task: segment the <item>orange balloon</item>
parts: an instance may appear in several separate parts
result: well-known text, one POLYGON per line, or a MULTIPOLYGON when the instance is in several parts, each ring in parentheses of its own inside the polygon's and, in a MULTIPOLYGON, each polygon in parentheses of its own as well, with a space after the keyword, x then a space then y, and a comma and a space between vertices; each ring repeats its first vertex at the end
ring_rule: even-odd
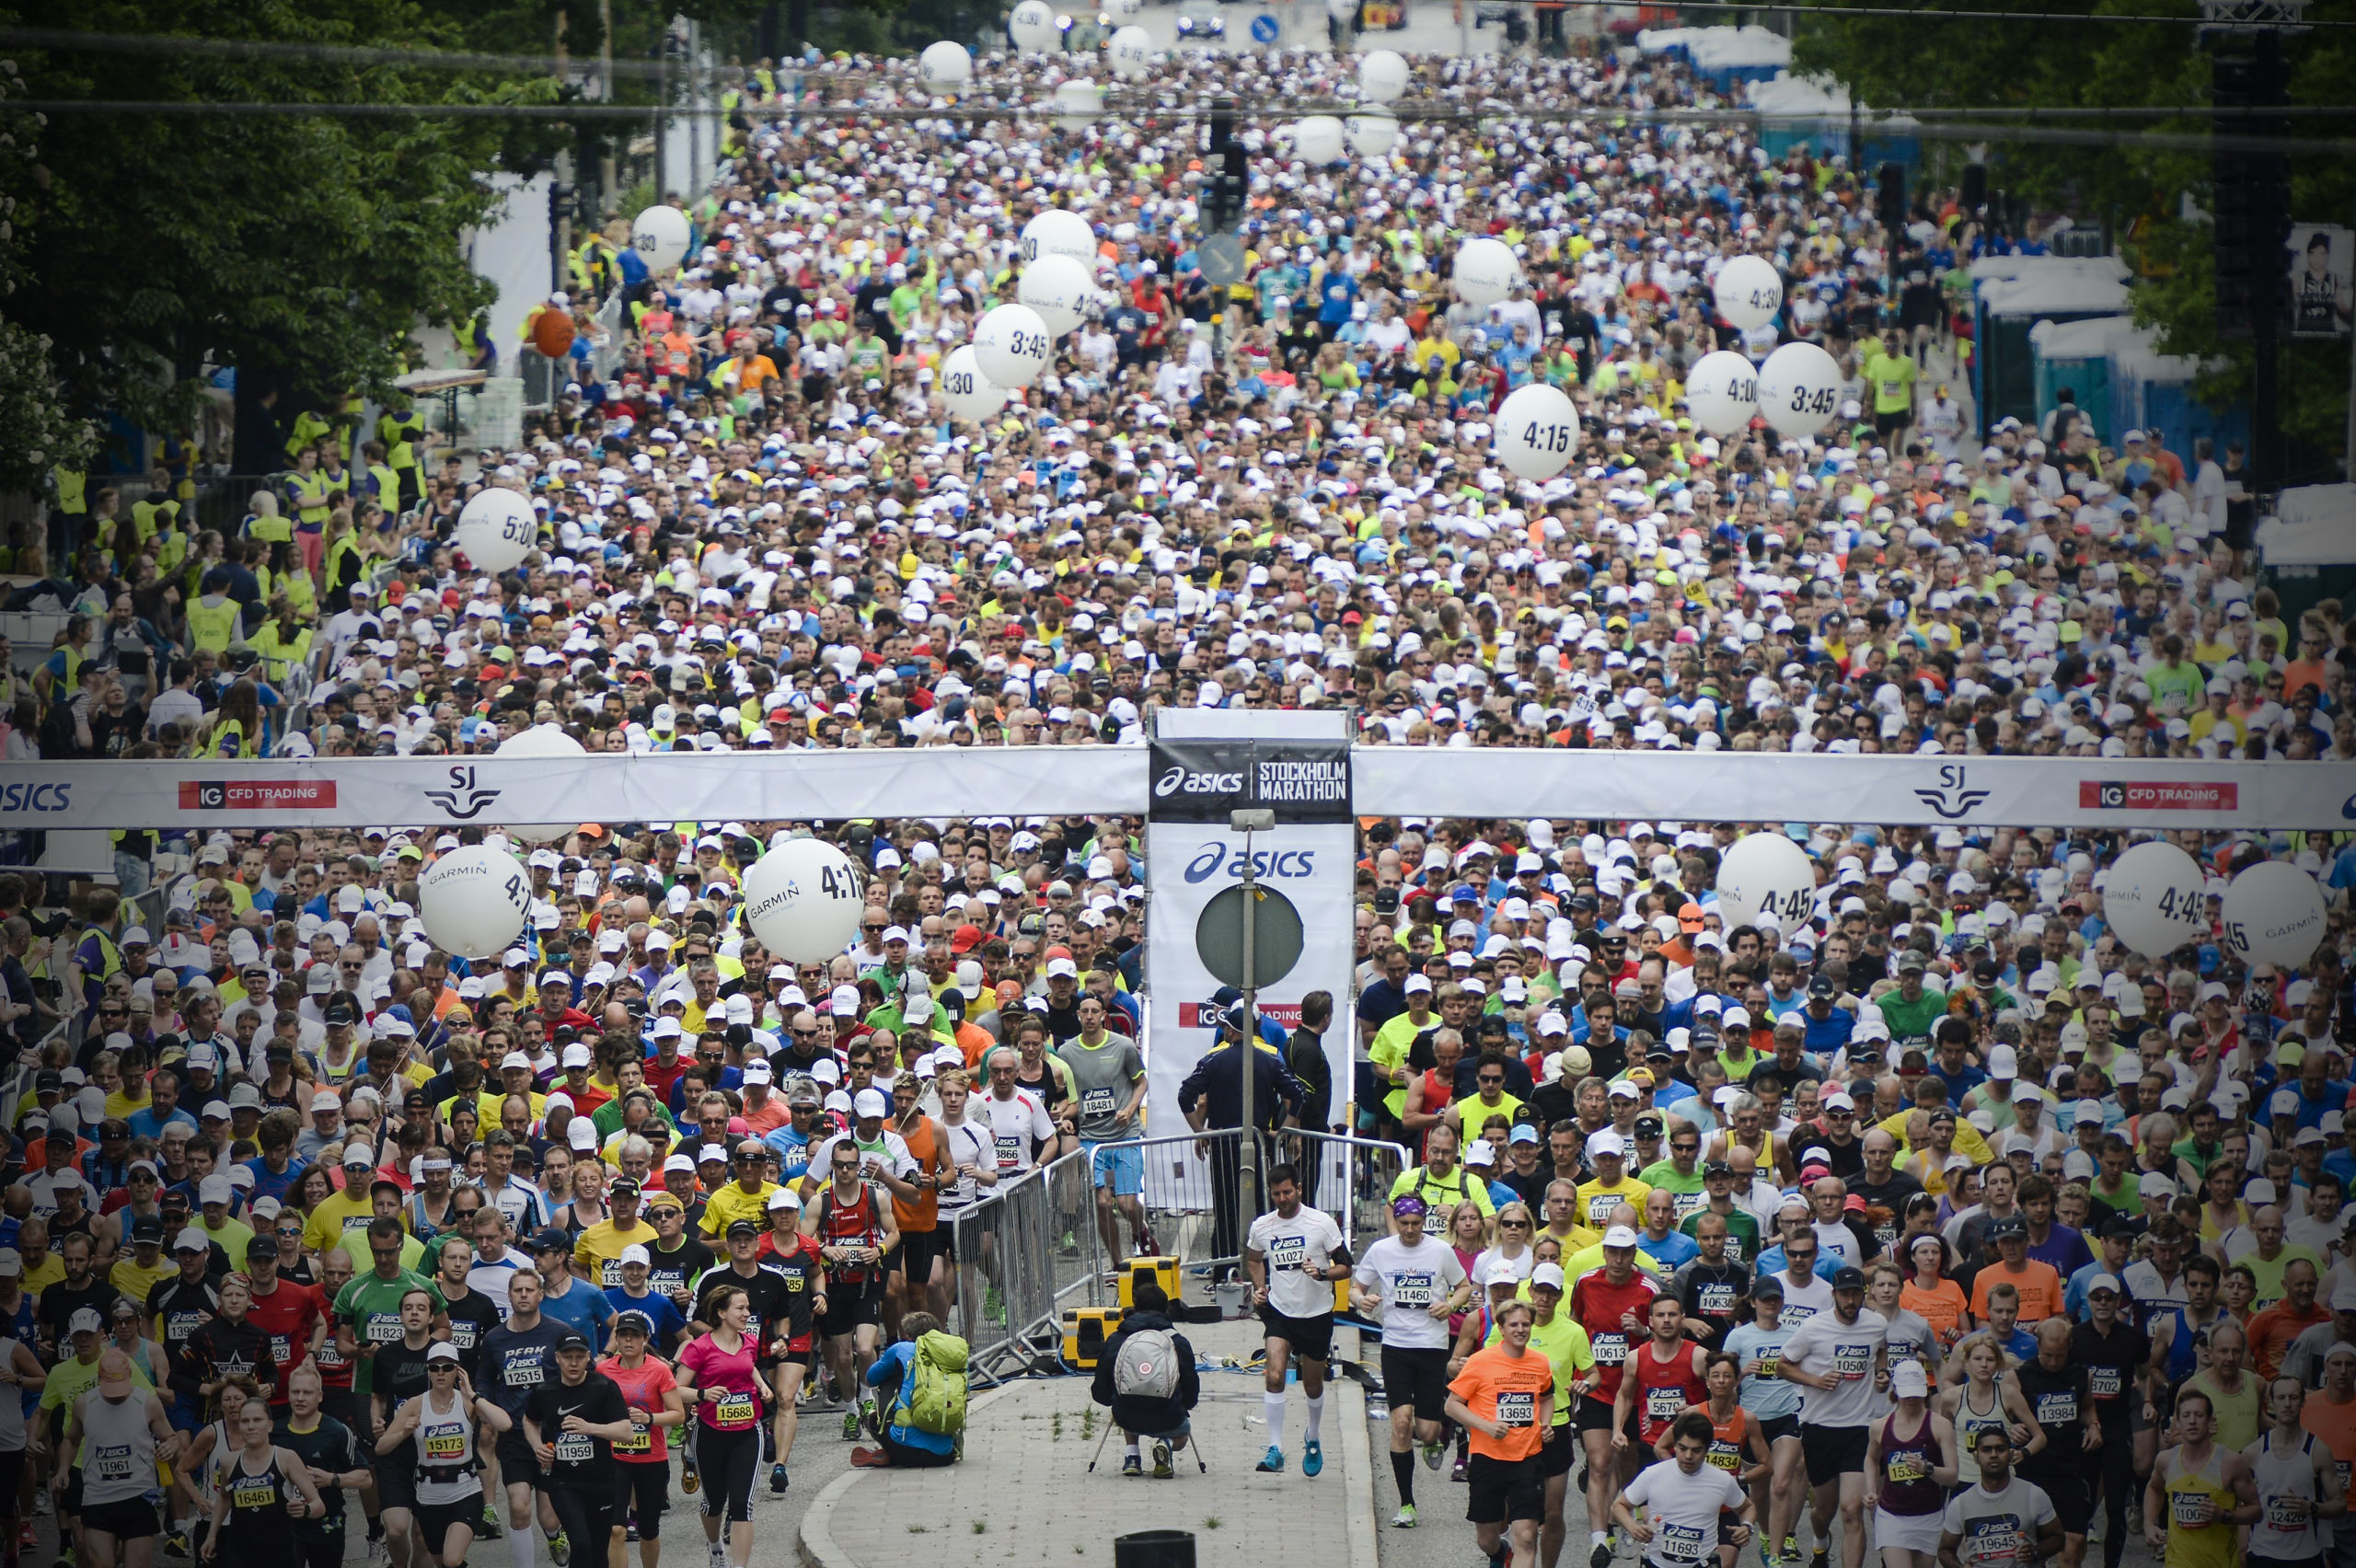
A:
POLYGON ((567 314, 551 306, 541 310, 532 324, 532 340, 538 352, 551 359, 564 357, 575 339, 574 324, 567 314))

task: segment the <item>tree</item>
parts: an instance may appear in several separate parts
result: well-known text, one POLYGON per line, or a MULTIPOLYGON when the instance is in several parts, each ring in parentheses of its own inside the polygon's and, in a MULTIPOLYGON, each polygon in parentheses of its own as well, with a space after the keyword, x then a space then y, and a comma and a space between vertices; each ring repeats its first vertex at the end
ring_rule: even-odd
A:
MULTIPOLYGON (((0 319, 0 429, 8 432, 8 441, 0 442, 0 491, 38 492, 53 468, 77 469, 88 460, 96 446, 92 426, 65 407, 50 357, 51 340, 13 320, 0 319)), ((8 110, 6 100, 25 97, 23 80, 14 62, 0 63, 0 159, 13 166, 28 164, 37 156, 44 126, 36 114, 8 110)), ((16 294, 25 280, 20 258, 27 211, 15 197, 0 196, 0 294, 13 314, 16 294)))
MULTIPOLYGON (((1795 44, 1795 69, 1834 75, 1865 104, 1935 108, 2134 108, 2205 106, 2210 98, 2210 61, 2198 45, 2198 7, 2182 0, 2100 0, 2093 13, 2180 13, 2188 23, 1998 23, 1841 17, 1842 0, 1807 11, 1795 44)), ((2219 341, 2213 322, 2212 228, 2203 212, 2185 213, 2185 196, 2199 209, 2208 205, 2211 163, 2203 152, 2059 145, 2025 125, 1989 127, 1991 183, 2085 221, 2108 217, 2117 234, 2135 225, 2133 308, 2139 320, 2156 329, 2162 351, 2216 363, 2195 387, 2212 409, 2248 400, 2251 347, 2219 341)), ((2294 452, 2338 453, 2344 440, 2349 356, 2345 344, 2285 344, 2281 412, 2294 452)), ((2345 29, 2320 27, 2302 36, 2292 52, 2293 105, 2344 104, 2356 46, 2345 29)), ((2346 225, 2356 209, 2356 167, 2349 159, 2294 158, 2292 213, 2302 220, 2346 225)), ((2133 122, 2137 130, 2200 134, 2211 129, 2206 111, 2133 122)), ((2356 20, 2356 0, 2316 0, 2307 12, 2314 20, 2356 20)), ((2327 118, 2294 121, 2294 133, 2304 137, 2345 136, 2349 123, 2327 118)), ((2050 10, 2051 0, 1974 0, 1973 9, 2050 10)), ((2312 455, 2303 474, 2294 456, 2293 478, 2316 478, 2312 455)))

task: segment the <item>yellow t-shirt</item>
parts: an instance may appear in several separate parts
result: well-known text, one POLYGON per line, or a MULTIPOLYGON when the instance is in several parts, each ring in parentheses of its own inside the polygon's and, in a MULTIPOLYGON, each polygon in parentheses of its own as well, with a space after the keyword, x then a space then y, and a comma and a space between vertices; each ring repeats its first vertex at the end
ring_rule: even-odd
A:
POLYGON ((778 1190, 778 1184, 763 1182, 756 1192, 746 1193, 739 1182, 732 1181, 708 1199, 699 1228, 707 1236, 722 1236, 729 1225, 741 1218, 752 1220, 756 1226, 767 1228, 767 1205, 769 1194, 778 1190))
MULTIPOLYGON (((1580 1216, 1589 1227, 1600 1229, 1609 1225, 1609 1214, 1620 1202, 1630 1204, 1641 1214, 1651 1189, 1648 1184, 1624 1174, 1616 1187, 1607 1187, 1599 1180, 1581 1184, 1577 1190, 1580 1216)), ((1565 1278, 1572 1278, 1566 1268, 1565 1278)))

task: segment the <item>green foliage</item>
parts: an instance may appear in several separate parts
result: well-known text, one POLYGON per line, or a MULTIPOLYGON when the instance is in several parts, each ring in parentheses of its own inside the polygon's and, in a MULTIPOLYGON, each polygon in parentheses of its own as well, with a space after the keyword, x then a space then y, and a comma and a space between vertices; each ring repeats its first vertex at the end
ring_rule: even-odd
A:
MULTIPOLYGON (((2210 63, 2191 26, 2165 23, 2015 24, 1838 17, 1841 0, 1807 11, 1796 41, 1795 69, 1832 74, 1868 105, 1961 108, 2118 108, 2204 106, 2210 98, 2210 63)), ((2059 144, 2032 126, 1988 126, 1990 186, 2026 195, 2043 211, 2070 213, 2081 224, 2109 220, 2115 236, 2136 230, 2135 314, 2158 330, 2165 352, 2224 361, 2196 390, 2213 407, 2247 398, 2249 347, 2218 343, 2213 329, 2210 225, 2205 216, 2186 216, 2183 199, 2207 206, 2211 159, 2201 152, 2059 144)), ((2337 452, 2345 427, 2348 373, 2345 346, 2297 344, 2283 352, 2282 417, 2294 446, 2337 452)), ((2292 48, 2293 104, 2343 106, 2356 72, 2356 41, 2346 29, 2313 29, 2292 48)), ((2346 225, 2356 219, 2356 165, 2345 158, 2294 159, 2292 213, 2302 221, 2346 225)), ((2189 0, 2099 0, 2094 13, 2200 15, 2189 0)), ((2356 116, 2294 121, 2297 136, 2345 138, 2356 132, 2356 116)), ((2210 121, 2198 114, 2132 121, 2132 127, 2154 133, 2204 133, 2210 121)), ((1925 144, 1944 183, 1954 184, 1965 157, 1958 143, 1925 144)), ((2307 12, 2312 19, 2356 20, 2356 0, 2316 0, 2307 12)), ((1973 7, 2049 11, 2053 0, 1975 0, 1973 7)))

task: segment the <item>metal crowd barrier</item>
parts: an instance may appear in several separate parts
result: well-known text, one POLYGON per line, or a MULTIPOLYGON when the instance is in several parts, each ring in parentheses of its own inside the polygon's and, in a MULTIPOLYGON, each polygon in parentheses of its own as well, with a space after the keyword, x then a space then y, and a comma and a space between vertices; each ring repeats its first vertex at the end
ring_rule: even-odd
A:
MULTIPOLYGON (((1242 1133, 1230 1129, 1099 1147, 1110 1166, 1138 1187, 1136 1206, 1099 1198, 1093 1157, 1084 1151, 1065 1155, 998 1189, 954 1218, 957 1332, 968 1341, 976 1374, 995 1378, 1054 1367, 1061 1355, 1063 1317, 1068 1309, 1110 1307, 1117 1301, 1115 1254, 1107 1251, 1106 1232, 1114 1237, 1119 1258, 1134 1255, 1139 1223, 1155 1254, 1182 1260, 1182 1291, 1205 1302, 1215 1281, 1237 1267, 1250 1221, 1267 1207, 1263 1190, 1244 1214, 1239 1170, 1242 1133)), ((1384 1214, 1391 1188, 1410 1162, 1398 1144, 1287 1129, 1262 1136, 1262 1173, 1277 1162, 1293 1164, 1302 1174, 1305 1202, 1334 1216, 1355 1252, 1385 1232, 1384 1214)))

